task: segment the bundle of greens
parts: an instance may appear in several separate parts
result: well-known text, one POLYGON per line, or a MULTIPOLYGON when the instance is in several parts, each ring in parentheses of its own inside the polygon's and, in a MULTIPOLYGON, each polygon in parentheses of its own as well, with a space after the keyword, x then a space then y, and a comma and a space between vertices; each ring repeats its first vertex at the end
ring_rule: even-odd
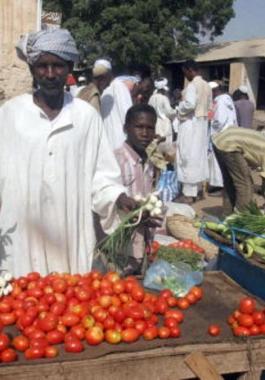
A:
POLYGON ((171 264, 176 265, 181 262, 187 264, 191 267, 193 271, 201 270, 203 266, 203 262, 202 257, 201 255, 189 249, 181 248, 173 248, 166 246, 161 245, 157 252, 157 257, 158 259, 162 259, 170 263, 171 264))
POLYGON ((149 215, 153 217, 161 215, 162 211, 162 201, 160 201, 155 193, 151 193, 146 197, 136 196, 135 199, 140 206, 126 215, 115 231, 104 239, 97 245, 95 250, 99 255, 104 256, 104 261, 112 264, 115 269, 121 271, 128 263, 129 254, 128 247, 137 229, 143 221, 144 213, 148 212, 149 215))

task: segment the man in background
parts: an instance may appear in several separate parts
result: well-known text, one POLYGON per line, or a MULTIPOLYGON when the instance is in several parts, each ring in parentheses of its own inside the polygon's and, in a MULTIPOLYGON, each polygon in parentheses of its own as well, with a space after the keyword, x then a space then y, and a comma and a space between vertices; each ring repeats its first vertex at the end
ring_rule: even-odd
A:
POLYGON ((247 87, 242 85, 237 89, 233 95, 233 98, 235 106, 237 117, 237 123, 240 127, 249 128, 253 128, 253 117, 255 109, 253 102, 252 103, 249 99, 247 88, 247 87))
POLYGON ((182 184, 182 191, 183 195, 177 201, 190 204, 197 200, 199 188, 208 177, 208 160, 207 156, 208 146, 208 111, 210 107, 212 98, 211 88, 205 80, 200 76, 197 62, 190 60, 183 64, 183 72, 189 83, 184 91, 182 100, 179 104, 178 111, 178 117, 180 121, 178 129, 177 150, 177 175, 178 179, 182 184))

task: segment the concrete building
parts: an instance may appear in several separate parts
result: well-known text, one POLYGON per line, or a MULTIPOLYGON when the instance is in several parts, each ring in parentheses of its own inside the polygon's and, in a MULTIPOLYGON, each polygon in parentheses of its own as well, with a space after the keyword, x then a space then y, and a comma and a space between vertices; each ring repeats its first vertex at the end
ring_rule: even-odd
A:
MULTIPOLYGON (((265 38, 256 39, 230 42, 202 46, 200 54, 194 59, 200 64, 203 77, 207 80, 221 79, 227 83, 230 95, 241 85, 247 86, 250 99, 255 103, 257 110, 255 114, 255 124, 265 124, 265 38)), ((184 79, 181 70, 181 62, 168 62, 165 66, 171 77, 173 88, 183 88, 184 84, 184 79)))
POLYGON ((41 0, 0 0, 0 50, 1 54, 0 59, 0 100, 7 99, 23 92, 30 91, 32 83, 32 79, 26 64, 19 60, 16 55, 15 46, 18 41, 20 36, 28 32, 40 30, 41 16, 41 0))

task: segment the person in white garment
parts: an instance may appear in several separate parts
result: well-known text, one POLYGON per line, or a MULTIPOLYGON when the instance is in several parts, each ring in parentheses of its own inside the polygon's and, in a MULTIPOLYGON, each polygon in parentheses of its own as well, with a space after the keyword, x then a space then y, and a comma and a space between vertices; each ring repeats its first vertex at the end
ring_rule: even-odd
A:
POLYGON ((155 90, 153 94, 149 100, 149 104, 155 109, 157 114, 156 134, 167 139, 164 144, 171 144, 173 139, 172 138, 172 122, 176 114, 176 110, 171 107, 169 99, 167 95, 168 91, 169 91, 167 78, 161 78, 154 81, 155 90))
MULTIPOLYGON (((212 118, 210 126, 210 139, 226 129, 231 126, 237 126, 237 118, 234 103, 230 95, 226 91, 225 85, 220 81, 213 81, 208 83, 212 89, 213 97, 212 118)), ((208 160, 209 159, 209 186, 208 192, 213 193, 215 189, 220 190, 223 186, 223 180, 221 171, 213 150, 211 146, 211 140, 210 145, 208 160)))
POLYGON ((114 150, 121 147, 124 142, 126 138, 126 135, 123 128, 126 114, 128 110, 133 104, 133 98, 134 92, 140 80, 140 78, 133 76, 122 75, 124 76, 119 76, 112 80, 110 84, 103 92, 101 98, 101 113, 106 134, 110 145, 112 150, 114 150))
POLYGON ((178 111, 178 117, 180 121, 178 129, 177 150, 177 175, 178 179, 182 184, 182 194, 177 201, 190 204, 197 200, 199 188, 208 177, 208 161, 207 157, 208 145, 208 112, 212 98, 211 89, 207 82, 200 77, 197 62, 190 60, 183 64, 183 72, 189 83, 183 92, 182 100, 179 104, 178 111))
POLYGON ((28 63, 32 75, 38 86, 38 90, 32 94, 25 94, 7 101, 0 109, 0 199, 1 203, 0 218, 0 270, 8 270, 15 276, 24 275, 32 271, 38 271, 43 275, 55 271, 77 273, 88 272, 92 267, 95 242, 92 211, 100 215, 102 225, 106 232, 111 232, 115 227, 118 207, 125 211, 135 207, 135 201, 124 194, 125 190, 121 183, 120 170, 106 139, 101 119, 97 111, 87 103, 63 92, 67 76, 78 59, 78 53, 73 38, 67 30, 57 29, 32 33, 23 37, 17 47, 18 55, 28 63))

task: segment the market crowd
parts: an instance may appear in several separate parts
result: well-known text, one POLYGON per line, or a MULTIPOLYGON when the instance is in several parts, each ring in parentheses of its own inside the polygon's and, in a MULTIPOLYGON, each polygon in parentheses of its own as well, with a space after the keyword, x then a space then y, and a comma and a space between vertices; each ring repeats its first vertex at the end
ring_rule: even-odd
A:
MULTIPOLYGON (((224 198, 224 215, 243 208, 253 199, 253 189, 251 171, 253 167, 259 169, 261 176, 265 179, 265 136, 252 128, 254 107, 248 96, 246 86, 242 86, 230 97, 223 82, 216 80, 209 83, 201 77, 197 63, 191 60, 184 62, 182 69, 188 85, 182 90, 176 89, 171 98, 167 78, 154 78, 149 71, 134 70, 126 71, 121 75, 114 76, 110 60, 100 57, 94 63, 90 79, 83 74, 76 77, 72 76, 73 67, 80 57, 75 42, 70 33, 62 28, 29 34, 21 39, 17 46, 17 55, 27 63, 33 79, 34 87, 32 93, 23 94, 8 101, 0 108, 0 126, 1 130, 0 151, 0 267, 18 276, 34 270, 44 274, 54 271, 67 272, 86 272, 92 268, 96 241, 95 225, 105 233, 109 234, 115 230, 122 214, 134 209, 137 205, 136 196, 145 196, 157 189, 162 200, 192 204, 203 196, 204 184, 209 182, 209 190, 222 190, 224 198)), ((146 227, 141 227, 132 239, 131 256, 134 260, 129 269, 136 273, 141 264, 145 245, 152 237, 152 227, 160 226, 161 220, 146 216, 146 227)))

